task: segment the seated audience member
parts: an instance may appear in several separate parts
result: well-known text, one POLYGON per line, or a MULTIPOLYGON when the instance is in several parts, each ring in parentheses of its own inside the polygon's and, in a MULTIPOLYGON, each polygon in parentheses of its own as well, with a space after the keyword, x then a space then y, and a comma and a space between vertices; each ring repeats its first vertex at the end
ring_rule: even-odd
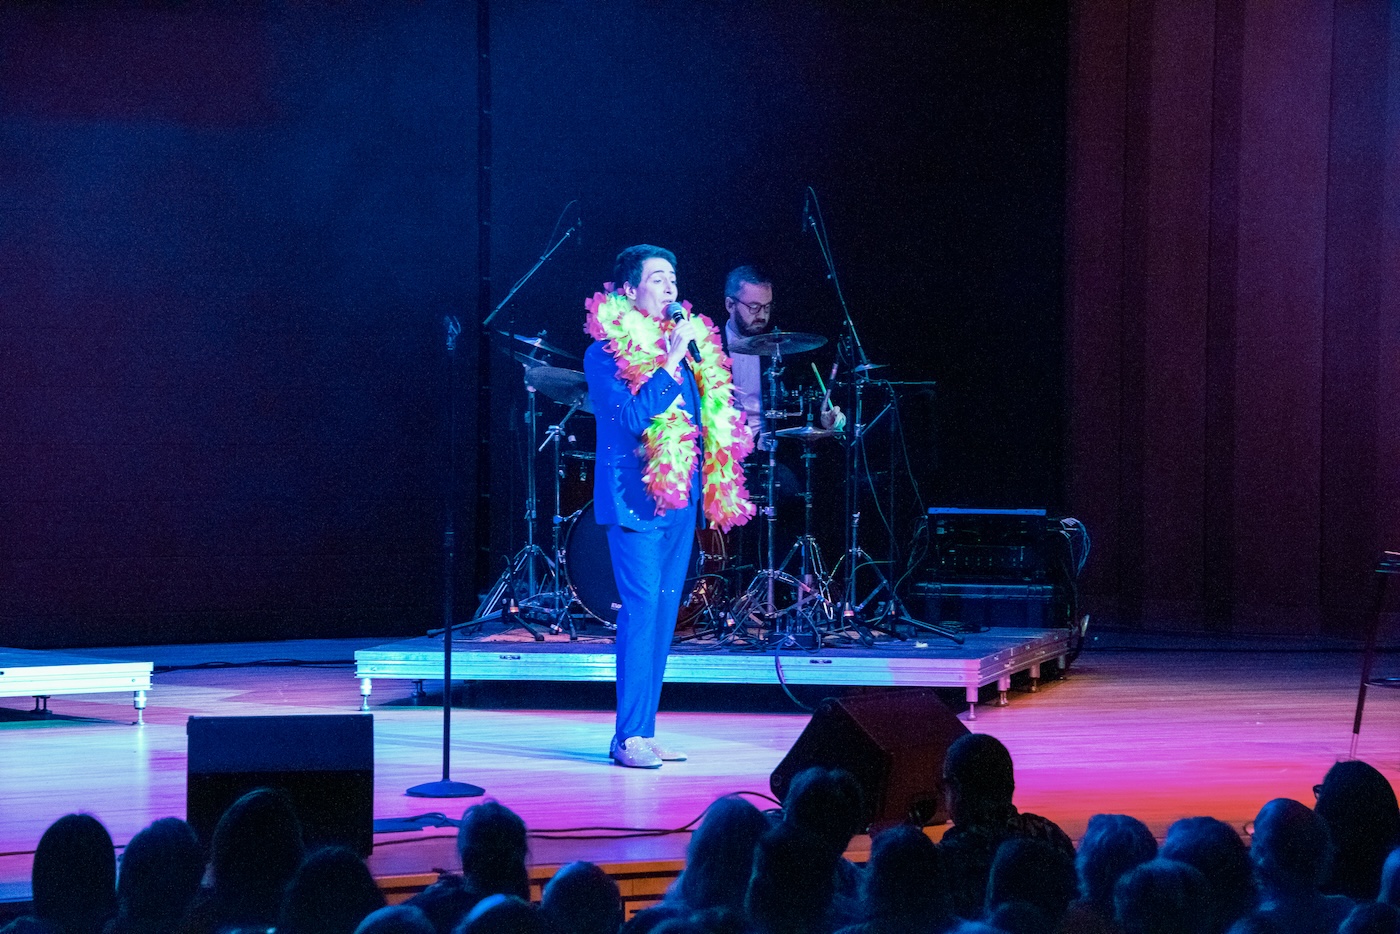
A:
POLYGON ((462 922, 455 929, 454 934, 548 934, 549 928, 539 908, 527 900, 513 895, 494 893, 481 899, 462 922))
POLYGON ((1111 930, 1114 915, 1113 892, 1118 879, 1128 871, 1157 856, 1157 843, 1150 830, 1140 821, 1127 815, 1097 814, 1089 820, 1084 837, 1080 841, 1075 861, 1079 897, 1069 908, 1065 922, 1066 930, 1087 934, 1111 930))
POLYGON ((1253 912, 1257 905, 1257 890, 1248 849, 1237 831, 1227 823, 1211 817, 1191 817, 1176 821, 1169 828, 1159 852, 1161 857, 1192 865, 1202 873, 1209 887, 1214 910, 1210 929, 1213 934, 1222 934, 1239 920, 1253 912))
POLYGON ((952 825, 940 843, 956 914, 964 918, 977 918, 983 909, 992 862, 1000 845, 1009 839, 1036 839, 1048 843, 1073 861, 1075 854, 1072 841, 1056 824, 1038 815, 1019 813, 1013 804, 1014 776, 1011 757, 1005 746, 987 734, 972 734, 961 737, 949 747, 943 766, 943 781, 952 825))
POLYGON ((741 913, 753 863, 753 854, 759 840, 771 827, 769 819, 752 804, 738 796, 725 796, 711 803, 688 844, 684 869, 666 895, 665 902, 690 911, 718 908, 728 908, 741 913))
POLYGON ((99 821, 87 814, 69 814, 60 818, 46 829, 36 848, 31 871, 31 914, 18 918, 2 929, 7 934, 100 934, 115 910, 115 850, 110 835, 99 821))
POLYGON ((365 864, 356 853, 342 847, 324 847, 309 854, 288 885, 276 934, 352 934, 368 915, 385 906, 385 899, 365 864))
POLYGON ((623 923, 624 911, 620 891, 616 882, 594 863, 579 861, 563 866, 543 889, 541 907, 547 918, 558 930, 582 934, 617 934, 623 923))
POLYGON ((1387 856, 1400 842, 1400 809, 1393 789, 1385 777, 1373 767, 1361 761, 1346 761, 1333 764, 1318 788, 1314 809, 1328 825, 1334 851, 1331 873, 1320 888, 1324 893, 1343 895, 1356 900, 1374 900, 1379 892, 1382 866, 1387 856))
POLYGON ((300 823, 285 793, 263 787, 248 793, 232 804, 217 823, 210 846, 210 886, 200 890, 179 929, 187 934, 203 934, 244 929, 265 930, 276 924, 287 885, 305 856, 300 823))
POLYGON ((1400 930, 1400 911, 1387 904, 1376 902, 1369 902, 1357 905, 1342 923, 1339 929, 1339 934, 1397 934, 1400 930))
POLYGON ((1046 923, 1043 934, 1050 934, 1058 928, 1076 894, 1077 884, 1074 860, 1050 844, 1037 839, 1011 839, 1002 844, 994 858, 987 885, 986 910, 988 917, 1001 905, 1014 902, 1031 905, 1043 916, 1046 923))
POLYGON ((758 934, 825 934, 835 929, 830 916, 834 892, 834 881, 838 856, 829 843, 790 822, 783 821, 761 838, 755 851, 753 869, 746 897, 745 908, 752 930, 758 934))
POLYGON ((381 908, 368 915, 355 930, 354 934, 434 934, 434 928, 422 911, 414 906, 403 904, 381 908))
POLYGON ((1205 878, 1200 871, 1189 865, 1158 857, 1133 868, 1120 878, 1115 887, 1114 900, 1116 922, 1123 934, 1207 934, 1211 914, 1207 906, 1209 893, 1205 878))
POLYGON ((1389 854, 1383 864, 1381 879, 1381 884, 1378 900, 1393 907, 1400 908, 1400 849, 1396 849, 1389 854))
POLYGON ((462 868, 461 876, 446 875, 408 902, 423 911, 439 934, 450 934, 480 900, 490 895, 511 895, 528 902, 530 896, 528 868, 528 834, 523 820, 508 808, 494 800, 469 807, 464 813, 458 835, 458 851, 462 868))
POLYGON ((125 848, 120 859, 117 883, 117 915, 107 927, 107 934, 166 934, 176 927, 197 894, 206 869, 203 851, 193 830, 183 821, 173 817, 157 820, 136 834, 125 848))
POLYGON ((1028 902, 1012 900, 1001 903, 987 912, 985 923, 991 927, 1006 934, 1053 934, 1057 930, 1045 912, 1028 902))
POLYGON ((942 934, 955 924, 939 850, 919 828, 901 824, 883 832, 874 839, 869 860, 864 873, 860 902, 862 922, 844 929, 843 934, 942 934))
POLYGON ((1321 817, 1301 803, 1290 799, 1274 799, 1264 805, 1255 820, 1255 829, 1250 853, 1260 891, 1260 906, 1256 913, 1271 921, 1284 934, 1334 934, 1353 906, 1351 900, 1343 896, 1323 894, 1319 888, 1329 871, 1332 848, 1327 826, 1321 817))
POLYGON ((845 770, 813 767, 794 775, 784 800, 784 820, 808 831, 832 848, 837 858, 834 881, 833 921, 843 926, 859 920, 859 898, 862 871, 843 856, 854 835, 863 830, 865 825, 863 796, 859 785, 853 776, 845 770))

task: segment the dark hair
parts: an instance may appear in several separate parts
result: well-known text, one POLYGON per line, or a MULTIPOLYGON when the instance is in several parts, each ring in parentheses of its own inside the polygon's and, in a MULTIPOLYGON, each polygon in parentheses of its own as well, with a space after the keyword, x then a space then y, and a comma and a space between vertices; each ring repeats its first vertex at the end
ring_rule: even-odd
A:
POLYGON ((862 791, 854 776, 845 770, 814 767, 801 771, 792 779, 784 799, 784 820, 810 831, 834 849, 837 856, 841 856, 855 834, 863 830, 866 824, 862 791))
POLYGON ((750 283, 756 285, 772 285, 772 280, 764 272, 754 265, 742 265, 730 271, 725 281, 724 292, 725 297, 734 298, 744 283, 750 283))
POLYGON ((1158 849, 1155 837, 1142 821, 1126 815, 1098 814, 1091 817, 1077 851, 1076 866, 1081 896, 1104 917, 1112 917, 1114 885, 1125 872, 1155 857, 1158 849))
POLYGON ((463 816, 458 835, 458 847, 464 879, 479 897, 495 894, 513 895, 528 901, 529 893, 527 829, 522 819, 507 807, 495 801, 488 801, 467 809, 463 816))
POLYGON ((547 928, 544 917, 538 908, 525 899, 511 895, 496 893, 483 899, 455 929, 453 934, 545 934, 547 928))
POLYGON ((97 934, 114 912, 116 864, 114 845, 108 831, 96 818, 87 814, 69 814, 60 818, 45 830, 36 848, 31 871, 32 906, 35 917, 52 923, 63 929, 63 934, 97 934))
POLYGON ((1339 926, 1338 934, 1394 934, 1400 927, 1400 912, 1393 906, 1383 903, 1372 902, 1357 904, 1339 926))
POLYGON ((753 865, 753 854, 759 840, 770 828, 769 819, 751 803, 735 795, 716 799, 707 809, 700 826, 692 836, 687 849, 685 865, 669 896, 692 911, 723 906, 741 910, 753 865))
POLYGON ((554 919, 558 928, 580 934, 617 934, 624 920, 624 911, 618 884, 598 866, 590 862, 576 861, 561 868, 544 888, 541 905, 546 915, 554 919))
POLYGON ((868 919, 903 918, 915 917, 941 927, 952 919, 952 902, 944 871, 942 853, 919 828, 907 824, 894 826, 875 837, 862 882, 862 899, 868 919))
POLYGON ((1255 908, 1257 897, 1252 864, 1248 849, 1238 833, 1229 824, 1212 817, 1191 817, 1176 821, 1169 828, 1158 854, 1162 857, 1194 866, 1203 874, 1212 893, 1215 912, 1213 931, 1224 931, 1255 908))
POLYGON ((356 928, 355 934, 434 934, 434 927, 423 912, 415 906, 406 904, 399 904, 378 909, 366 917, 356 928))
POLYGON ((826 917, 833 900, 835 870, 839 857, 826 842, 800 827, 785 821, 776 826, 761 838, 755 851, 753 871, 745 901, 746 913, 758 934, 795 934, 816 929, 826 917))
POLYGON ((1335 850, 1332 871, 1322 887, 1324 892, 1345 895, 1356 900, 1374 900, 1379 892, 1382 865, 1389 852, 1400 843, 1400 811, 1394 791, 1384 775, 1368 764, 1360 761, 1344 761, 1332 765, 1320 786, 1314 810, 1327 823, 1335 850))
POLYGON ((192 828, 184 821, 170 817, 157 820, 136 834, 125 848, 120 860, 117 882, 118 914, 121 922, 153 923, 159 926, 173 925, 186 911, 198 890, 205 871, 205 861, 202 848, 192 828))
POLYGON ((641 244, 623 249, 616 258, 613 275, 614 288, 621 290, 626 283, 638 288, 641 284, 641 272, 646 260, 653 258, 663 258, 675 269, 676 265, 675 254, 666 249, 648 244, 641 244))
POLYGON ((1014 793, 1014 769, 1009 750, 998 740, 989 734, 969 734, 961 737, 950 746, 945 756, 943 767, 944 783, 954 786, 963 801, 979 804, 1010 804, 1014 793))
POLYGON ((288 885, 277 927, 278 934, 353 934, 357 926, 371 913, 385 906, 385 899, 364 863, 357 854, 343 847, 323 847, 309 854, 288 885))
POLYGON ((1116 920, 1123 934, 1204 934, 1208 927, 1209 913, 1200 909, 1209 897, 1206 880, 1199 870, 1184 863, 1158 858, 1142 864, 1129 871, 1116 883, 1114 899, 1116 920))
POLYGON ((213 834, 210 860, 215 895, 224 921, 274 924, 279 912, 284 891, 305 854, 300 823, 290 801, 282 791, 261 787, 242 796, 221 817, 213 834))
POLYGON ((1266 894, 1284 891, 1303 893, 1315 891, 1327 875, 1330 866, 1332 846, 1327 825, 1321 817, 1301 803, 1292 799, 1278 798, 1267 802, 1256 817, 1254 834, 1250 852, 1259 882, 1266 894))
POLYGON ((1073 860, 1066 854, 1040 839, 1014 838, 1001 843, 994 858, 988 878, 986 905, 989 911, 1006 902, 1026 902, 1041 911, 1049 921, 1051 931, 1058 926, 1075 894, 1076 880, 1073 860))

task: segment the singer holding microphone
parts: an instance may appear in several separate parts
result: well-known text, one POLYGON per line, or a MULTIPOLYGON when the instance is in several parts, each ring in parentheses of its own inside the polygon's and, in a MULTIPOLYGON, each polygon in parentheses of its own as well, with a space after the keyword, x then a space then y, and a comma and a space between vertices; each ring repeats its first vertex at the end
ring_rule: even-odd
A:
POLYGON ((741 461, 753 449, 753 438, 734 402, 730 368, 715 327, 705 316, 690 316, 688 303, 677 303, 676 257, 669 250, 645 244, 626 248, 617 256, 613 280, 586 302, 585 331, 595 340, 585 355, 585 374, 598 427, 594 499, 596 521, 605 527, 621 604, 616 631, 617 717, 609 755, 619 766, 652 769, 687 756, 659 742, 654 733, 663 677, 697 527, 706 522, 726 532, 755 514, 744 485, 741 461))

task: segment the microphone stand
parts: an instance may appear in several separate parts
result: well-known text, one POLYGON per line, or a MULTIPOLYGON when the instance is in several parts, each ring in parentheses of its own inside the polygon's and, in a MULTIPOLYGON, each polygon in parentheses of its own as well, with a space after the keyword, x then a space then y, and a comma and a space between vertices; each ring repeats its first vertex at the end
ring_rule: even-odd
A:
MULTIPOLYGON (((895 624, 903 624, 912 629, 939 635, 958 644, 964 644, 964 636, 951 630, 913 618, 908 612, 890 580, 859 544, 859 525, 861 506, 861 482, 856 472, 864 452, 864 434, 884 413, 868 426, 862 423, 865 388, 871 382, 869 374, 874 369, 860 340, 837 275, 817 195, 813 187, 807 186, 807 196, 815 211, 806 212, 803 225, 812 231, 843 314, 844 342, 851 365, 854 399, 850 437, 846 447, 846 503, 849 522, 846 527, 846 573, 843 601, 841 605, 843 623, 855 629, 863 643, 873 643, 873 634, 864 622, 866 608, 883 590, 888 592, 885 609, 875 623, 892 618, 895 624), (878 579, 876 587, 863 601, 858 600, 857 573, 862 564, 868 565, 878 579)), ((889 633, 905 638, 894 626, 890 626, 889 633)))
POLYGON ((454 621, 455 530, 454 515, 456 503, 456 343, 462 327, 456 317, 448 316, 444 318, 448 356, 449 438, 449 454, 444 537, 444 610, 443 651, 444 657, 442 771, 442 780, 412 786, 405 791, 407 795, 418 797, 449 798, 482 796, 485 792, 480 786, 450 780, 452 642, 451 638, 454 621))
POLYGON ((528 271, 513 285, 506 295, 490 314, 483 320, 482 327, 486 328, 521 288, 563 244, 567 239, 579 230, 581 223, 577 222, 567 229, 542 255, 528 271))

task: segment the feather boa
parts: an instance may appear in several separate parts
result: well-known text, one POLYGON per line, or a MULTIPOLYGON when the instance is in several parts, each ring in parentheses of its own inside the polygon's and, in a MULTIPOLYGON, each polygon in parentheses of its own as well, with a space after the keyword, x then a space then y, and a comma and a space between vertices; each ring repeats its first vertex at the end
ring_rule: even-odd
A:
MULTIPOLYGON (((753 436, 733 402, 733 387, 729 364, 714 324, 704 314, 698 317, 709 333, 699 344, 700 363, 690 362, 700 390, 704 451, 702 467, 703 512, 708 522, 725 532, 748 521, 756 511, 748 496, 740 463, 754 448, 753 436)), ((585 332, 603 344, 616 363, 617 375, 634 395, 663 366, 666 358, 666 336, 674 326, 670 321, 658 321, 636 309, 628 299, 609 284, 586 301, 585 332)), ((643 480, 659 514, 688 505, 691 478, 697 454, 694 439, 700 434, 691 415, 677 400, 646 427, 638 453, 644 462, 643 480)))

